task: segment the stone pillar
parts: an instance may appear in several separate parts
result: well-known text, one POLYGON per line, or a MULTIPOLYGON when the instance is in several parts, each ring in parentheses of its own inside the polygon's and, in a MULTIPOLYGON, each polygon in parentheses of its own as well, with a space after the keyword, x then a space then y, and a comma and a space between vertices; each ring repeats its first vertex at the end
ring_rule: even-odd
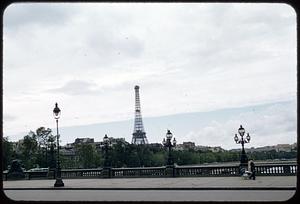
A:
POLYGON ((11 164, 11 166, 9 170, 8 171, 7 178, 10 179, 24 179, 25 177, 25 175, 21 166, 21 161, 19 160, 13 160, 11 164))
POLYGON ((175 165, 167 165, 166 168, 166 176, 169 177, 175 177, 176 176, 175 171, 175 165))
POLYGON ((291 173, 290 166, 283 166, 284 172, 284 174, 290 174, 291 173))
POLYGON ((101 173, 102 177, 103 178, 111 178, 111 168, 109 167, 104 167, 102 170, 102 175, 101 173))
POLYGON ((49 168, 48 173, 47 175, 48 179, 56 179, 56 172, 55 168, 49 168))
POLYGON ((241 163, 239 166, 239 171, 240 175, 243 175, 245 172, 246 171, 248 170, 248 164, 246 163, 241 163))

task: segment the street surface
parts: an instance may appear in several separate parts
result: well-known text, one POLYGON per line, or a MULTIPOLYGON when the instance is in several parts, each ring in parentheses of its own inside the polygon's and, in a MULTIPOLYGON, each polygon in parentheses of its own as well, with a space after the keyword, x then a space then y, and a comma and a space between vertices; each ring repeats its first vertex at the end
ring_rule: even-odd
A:
POLYGON ((65 186, 56 188, 53 186, 56 180, 30 180, 8 181, 3 182, 4 193, 10 198, 14 200, 55 201, 145 201, 282 201, 287 200, 294 195, 296 187, 296 176, 260 176, 255 180, 245 180, 240 177, 201 177, 161 178, 146 178, 96 179, 63 179, 65 186))
POLYGON ((287 200, 293 196, 296 190, 5 190, 5 194, 10 198, 14 200, 34 201, 283 201, 287 200))

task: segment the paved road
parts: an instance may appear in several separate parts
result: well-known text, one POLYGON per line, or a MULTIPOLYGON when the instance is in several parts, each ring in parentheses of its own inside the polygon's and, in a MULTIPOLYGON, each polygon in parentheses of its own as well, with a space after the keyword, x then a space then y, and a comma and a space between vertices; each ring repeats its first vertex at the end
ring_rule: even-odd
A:
POLYGON ((245 180, 239 177, 197 177, 193 178, 189 177, 173 178, 146 178, 96 179, 63 179, 65 186, 57 188, 53 187, 55 180, 30 180, 8 181, 3 181, 4 193, 10 198, 16 200, 25 200, 62 201, 66 200, 73 201, 163 201, 283 201, 292 197, 295 192, 296 186, 296 176, 260 176, 255 180, 245 180))
MULTIPOLYGON (((124 178, 116 179, 118 178, 108 179, 63 179, 65 186, 64 188, 205 188, 212 187, 210 188, 219 187, 296 187, 297 176, 259 176, 254 180, 245 180, 240 177, 187 177, 165 178, 124 178)), ((53 186, 56 180, 20 180, 18 181, 4 181, 3 184, 4 189, 11 188, 54 188, 53 186)))
POLYGON ((154 190, 4 190, 5 194, 10 198, 14 200, 35 201, 284 201, 289 199, 294 195, 295 191, 293 190, 158 190, 160 191, 154 190))

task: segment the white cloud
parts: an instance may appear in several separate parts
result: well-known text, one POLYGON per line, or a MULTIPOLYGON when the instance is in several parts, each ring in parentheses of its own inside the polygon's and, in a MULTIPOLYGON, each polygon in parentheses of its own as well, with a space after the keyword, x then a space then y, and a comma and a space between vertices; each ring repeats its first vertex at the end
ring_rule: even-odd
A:
MULTIPOLYGON (((4 113, 16 116, 15 121, 4 120, 5 133, 14 133, 41 126, 51 126, 53 123, 50 112, 54 103, 58 102, 64 112, 62 125, 68 126, 119 120, 132 118, 134 109, 134 85, 140 85, 143 116, 156 116, 187 112, 205 111, 287 100, 295 100, 296 90, 296 16, 294 10, 284 4, 145 4, 141 3, 113 4, 109 3, 97 4, 25 4, 12 5, 4 12, 4 78, 4 113)), ((204 134, 211 134, 209 127, 204 134)))
POLYGON ((221 146, 226 149, 239 148, 239 146, 235 145, 233 138, 235 134, 238 134, 237 130, 238 130, 240 123, 245 128, 246 132, 250 134, 251 138, 250 144, 244 146, 248 148, 252 147, 272 145, 280 143, 286 143, 291 144, 297 141, 297 126, 296 104, 293 102, 288 104, 284 103, 269 106, 261 110, 257 110, 253 109, 236 115, 232 115, 228 114, 229 117, 224 121, 217 118, 209 122, 209 124, 202 127, 200 127, 189 132, 183 137, 182 141, 193 141, 197 144, 212 146, 221 146))
POLYGON ((68 82, 64 85, 64 86, 60 88, 51 89, 48 91, 53 93, 57 92, 61 92, 65 94, 76 95, 97 94, 95 93, 101 94, 101 93, 98 89, 98 91, 93 87, 98 86, 94 83, 92 83, 84 81, 77 80, 73 80, 68 82))

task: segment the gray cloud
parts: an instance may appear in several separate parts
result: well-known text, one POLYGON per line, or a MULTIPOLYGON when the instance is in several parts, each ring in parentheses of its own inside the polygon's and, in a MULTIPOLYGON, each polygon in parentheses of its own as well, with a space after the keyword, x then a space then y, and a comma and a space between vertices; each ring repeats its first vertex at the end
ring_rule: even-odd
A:
POLYGON ((7 7, 4 13, 4 24, 5 28, 10 30, 17 29, 23 27, 35 25, 43 27, 44 25, 51 26, 57 26, 62 25, 73 16, 76 15, 76 8, 70 4, 66 5, 60 4, 55 4, 33 3, 34 4, 26 3, 14 3, 7 7))
MULTIPOLYGON (((75 123, 101 122, 99 113, 111 116, 109 120, 118 120, 119 116, 131 110, 130 104, 134 104, 133 87, 136 83, 141 86, 143 105, 143 111, 152 116, 188 112, 215 110, 221 108, 286 100, 296 95, 296 15, 286 5, 275 6, 264 4, 114 4, 34 4, 12 6, 5 11, 4 22, 4 79, 6 112, 12 112, 21 109, 23 118, 18 118, 19 124, 28 123, 37 124, 43 116, 30 117, 39 105, 41 112, 47 105, 49 97, 58 97, 62 103, 73 104, 67 107, 74 110, 84 100, 97 111, 87 110, 88 116, 78 116, 82 120, 75 123), (23 92, 31 92, 30 101, 36 100, 35 104, 28 104, 23 108, 25 101, 23 92), (128 102, 119 110, 120 98, 128 102), (94 99, 90 100, 91 93, 94 99), (99 102, 103 103, 101 108, 99 102)), ((293 128, 292 122, 290 126, 279 127, 287 131, 293 128)), ((67 125, 73 125, 73 121, 68 119, 67 125)), ((11 125, 10 129, 15 131, 16 125, 11 125)))
POLYGON ((64 85, 59 88, 48 89, 47 92, 52 93, 62 93, 68 95, 74 96, 81 95, 94 95, 102 93, 105 91, 106 93, 111 92, 109 93, 116 92, 125 91, 127 92, 134 87, 135 84, 131 82, 119 82, 121 83, 102 85, 100 86, 93 82, 86 81, 80 80, 73 80, 66 82, 64 85))
POLYGON ((101 90, 97 89, 97 85, 94 83, 78 80, 71 80, 73 81, 69 81, 64 85, 62 87, 48 90, 48 92, 52 92, 53 93, 58 92, 63 93, 69 95, 79 95, 94 94, 99 93, 99 91, 101 90))
POLYGON ((13 121, 17 120, 17 117, 9 114, 4 114, 3 116, 3 120, 7 122, 13 121))
POLYGON ((250 135, 252 139, 246 147, 272 145, 278 143, 293 143, 297 141, 297 118, 295 110, 296 106, 295 102, 290 102, 288 103, 280 103, 262 108, 258 110, 246 111, 234 116, 227 115, 228 118, 224 121, 220 120, 220 116, 202 127, 198 129, 195 129, 187 133, 184 137, 185 140, 194 141, 199 144, 203 144, 213 146, 217 145, 227 148, 240 148, 234 144, 233 138, 234 134, 238 134, 237 129, 241 123, 245 129, 250 135))
POLYGON ((109 33, 109 28, 104 27, 102 30, 96 28, 97 31, 89 34, 86 38, 86 48, 89 53, 95 53, 95 59, 100 64, 106 63, 113 64, 117 62, 123 61, 127 59, 128 60, 140 57, 143 54, 144 46, 140 39, 134 36, 123 34, 119 34, 117 35, 113 33, 109 33))

